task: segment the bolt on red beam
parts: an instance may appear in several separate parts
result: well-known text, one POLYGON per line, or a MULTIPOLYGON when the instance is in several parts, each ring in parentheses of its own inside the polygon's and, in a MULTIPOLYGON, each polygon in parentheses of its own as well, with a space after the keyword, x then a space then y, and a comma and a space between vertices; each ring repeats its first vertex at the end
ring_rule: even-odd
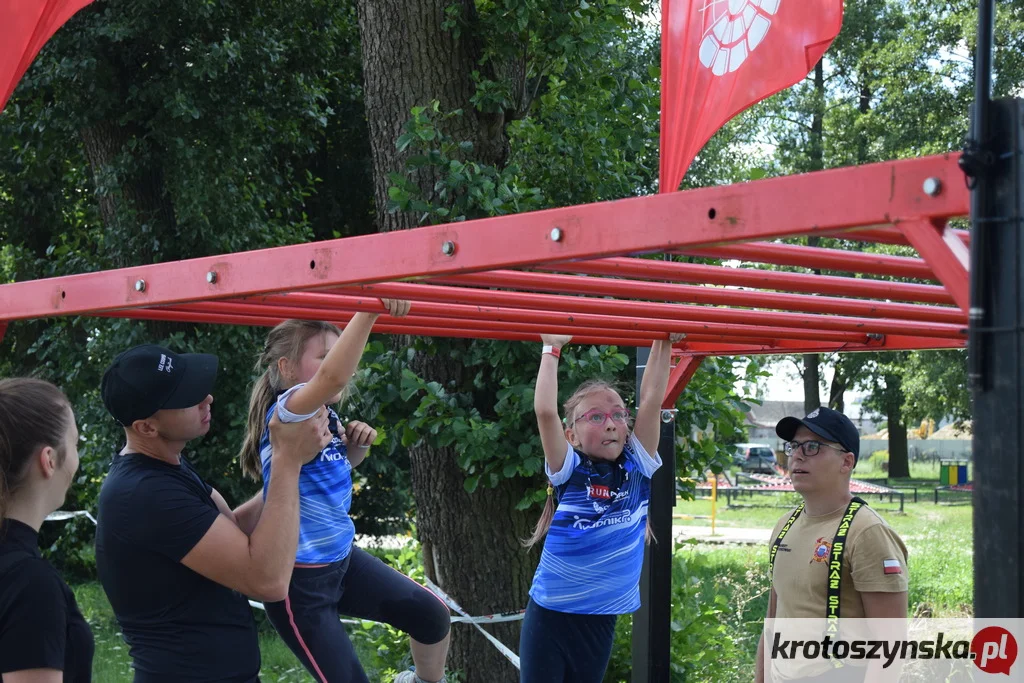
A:
POLYGON ((953 298, 942 286, 874 280, 861 278, 794 273, 663 261, 629 257, 616 257, 582 262, 537 265, 534 269, 547 272, 570 272, 587 275, 603 275, 615 277, 660 280, 786 291, 943 304, 955 304, 953 298))
MULTIPOLYGON (((920 336, 954 337, 966 335, 966 324, 950 324, 871 318, 830 316, 668 304, 654 302, 614 300, 468 288, 406 283, 364 285, 359 290, 381 297, 450 303, 451 305, 504 306, 542 311, 559 311, 575 315, 577 311, 590 314, 614 316, 643 316, 659 319, 696 321, 714 323, 776 327, 778 337, 788 337, 793 330, 828 330, 838 332, 893 334, 905 333, 920 336)), ((289 296, 299 300, 322 295, 298 293, 289 296)), ((435 315, 445 315, 440 310, 435 315)))
MULTIPOLYGON (((868 332, 829 331, 785 328, 781 330, 776 323, 766 328, 743 324, 730 324, 645 318, 625 315, 556 312, 547 310, 504 308, 487 304, 475 305, 414 301, 409 316, 425 316, 475 320, 477 326, 485 325, 485 321, 502 322, 523 322, 533 324, 572 325, 573 329, 596 328, 607 332, 613 330, 632 330, 652 332, 723 335, 740 338, 757 337, 803 339, 848 342, 862 342, 866 340, 868 332)), ((230 306, 218 311, 227 313, 248 311, 229 307, 252 305, 254 301, 301 311, 305 308, 326 308, 332 310, 379 310, 380 304, 376 297, 357 297, 332 294, 294 293, 246 299, 246 304, 219 302, 208 302, 204 305, 230 306)), ((378 289, 377 292, 387 291, 406 293, 407 289, 378 289)), ((405 283, 401 285, 381 285, 381 287, 416 287, 405 283)))
MULTIPOLYGON (((837 297, 813 296, 776 292, 751 291, 677 284, 504 270, 446 277, 430 280, 433 284, 511 288, 559 293, 588 294, 626 299, 653 299, 714 305, 801 311, 826 314, 886 318, 967 325, 966 313, 956 308, 882 302, 837 297)), ((367 289, 376 287, 368 284, 367 289)))
POLYGON ((680 250, 674 253, 705 258, 736 259, 750 262, 850 272, 919 279, 937 279, 927 263, 918 258, 776 243, 759 242, 707 248, 680 250))

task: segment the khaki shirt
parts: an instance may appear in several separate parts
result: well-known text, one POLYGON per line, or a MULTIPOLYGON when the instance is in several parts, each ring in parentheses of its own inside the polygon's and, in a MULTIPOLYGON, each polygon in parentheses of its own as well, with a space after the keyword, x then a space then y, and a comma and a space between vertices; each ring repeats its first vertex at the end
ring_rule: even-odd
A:
MULTIPOLYGON (((771 584, 776 593, 776 619, 824 619, 826 614, 828 571, 832 540, 845 511, 845 507, 827 515, 810 516, 803 510, 777 550, 771 584)), ((874 510, 863 505, 856 514, 847 534, 841 572, 840 619, 865 618, 865 612, 861 592, 903 592, 908 590, 907 550, 902 540, 874 510), (895 572, 894 559, 900 571, 895 572)), ((779 661, 772 662, 773 680, 784 680, 793 677, 793 671, 778 670, 779 661)), ((778 522, 772 532, 769 548, 794 511, 790 509, 778 522)), ((814 674, 810 671, 799 671, 800 675, 814 674)))

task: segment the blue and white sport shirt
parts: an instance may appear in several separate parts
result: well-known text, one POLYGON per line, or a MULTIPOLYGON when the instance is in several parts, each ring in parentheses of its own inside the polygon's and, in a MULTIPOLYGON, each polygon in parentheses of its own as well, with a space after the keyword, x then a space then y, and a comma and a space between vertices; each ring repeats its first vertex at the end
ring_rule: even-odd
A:
MULTIPOLYGON (((300 519, 296 564, 323 564, 343 560, 350 552, 355 533, 354 523, 349 516, 352 497, 352 468, 347 457, 347 449, 336 433, 331 442, 311 461, 301 468, 299 477, 300 519)), ((264 427, 270 423, 275 407, 281 422, 299 422, 315 416, 316 412, 304 415, 290 412, 285 407, 288 397, 304 384, 300 384, 281 394, 276 403, 267 410, 264 427)), ((260 447, 265 500, 271 477, 271 447, 269 437, 269 429, 265 427, 260 447)), ((329 408, 329 418, 337 424, 338 417, 334 410, 329 408)))
POLYGON ((663 463, 657 454, 650 456, 632 433, 621 456, 616 462, 593 460, 581 455, 568 443, 564 466, 555 474, 545 467, 546 473, 557 492, 558 503, 530 592, 531 597, 538 605, 551 610, 581 614, 622 614, 634 612, 640 607, 639 582, 643 561, 651 476, 663 463))

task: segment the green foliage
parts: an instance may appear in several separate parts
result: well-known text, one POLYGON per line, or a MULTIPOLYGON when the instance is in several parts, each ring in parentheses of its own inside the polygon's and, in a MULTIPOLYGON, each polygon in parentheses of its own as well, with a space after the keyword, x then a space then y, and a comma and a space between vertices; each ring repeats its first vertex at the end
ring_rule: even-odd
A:
MULTIPOLYGON (((754 654, 767 604, 767 568, 758 565, 757 554, 745 549, 732 554, 710 553, 690 543, 684 543, 673 554, 670 680, 674 683, 689 681, 748 681, 753 670, 754 654)), ((604 680, 610 682, 630 681, 631 662, 632 617, 626 616, 618 619, 611 663, 604 680)))
MULTIPOLYGON (((0 117, 0 142, 9 152, 0 161, 0 281, 15 281, 273 246, 367 231, 373 194, 364 170, 369 153, 360 89, 358 28, 352 4, 315 0, 297 5, 280 1, 219 5, 202 0, 173 3, 145 0, 134 3, 96 3, 79 13, 46 44, 0 117)), ((243 433, 252 364, 266 331, 259 328, 135 322, 115 319, 70 317, 12 323, 0 349, 0 371, 5 375, 38 375, 52 380, 69 393, 82 435, 80 472, 65 507, 95 511, 95 499, 111 457, 123 444, 123 434, 105 412, 97 392, 102 371, 118 352, 138 342, 164 343, 179 351, 196 350, 220 355, 212 431, 186 451, 201 473, 233 504, 242 503, 258 486, 243 480, 235 458, 243 433)), ((49 557, 73 576, 92 572, 91 528, 78 520, 43 530, 49 557)), ((358 515, 362 499, 387 528, 405 528, 408 495, 393 495, 392 487, 405 485, 400 478, 386 487, 371 486, 353 504, 358 515)), ((358 473, 370 480, 380 469, 373 460, 358 473)))
POLYGON ((958 423, 971 419, 970 393, 967 381, 966 365, 967 359, 966 351, 954 350, 950 351, 914 351, 909 354, 903 367, 903 390, 905 397, 903 412, 909 425, 931 417, 938 421, 948 416, 958 423))
MULTIPOLYGON (((446 352, 461 362, 465 377, 460 387, 448 387, 421 379, 407 365, 417 349, 432 353, 438 348, 432 340, 423 339, 400 351, 378 342, 370 343, 366 355, 366 371, 360 381, 364 391, 379 398, 367 415, 390 426, 384 446, 390 454, 404 452, 412 445, 424 442, 435 448, 453 446, 459 466, 466 472, 465 487, 468 492, 495 487, 505 478, 522 476, 535 477, 543 471, 543 454, 533 412, 533 391, 539 357, 537 345, 492 341, 459 346, 446 345, 446 352)), ((582 381, 596 376, 624 386, 623 397, 628 403, 634 392, 624 378, 633 376, 631 358, 614 347, 565 347, 559 377, 560 398, 563 402, 582 381)), ((521 509, 544 500, 545 487, 539 483, 537 489, 520 501, 521 509)))
POLYGON ((439 102, 435 99, 429 107, 415 107, 396 143, 398 150, 411 152, 405 163, 406 174, 392 173, 389 177, 394 184, 389 189, 388 211, 416 212, 421 223, 455 222, 482 216, 493 216, 532 210, 540 207, 543 198, 537 188, 524 187, 519 168, 512 164, 501 168, 472 161, 473 145, 470 141, 458 141, 443 131, 450 128, 443 123, 462 116, 462 111, 441 112, 439 102), (410 176, 428 167, 438 170, 438 177, 429 196, 423 197, 420 188, 410 176))

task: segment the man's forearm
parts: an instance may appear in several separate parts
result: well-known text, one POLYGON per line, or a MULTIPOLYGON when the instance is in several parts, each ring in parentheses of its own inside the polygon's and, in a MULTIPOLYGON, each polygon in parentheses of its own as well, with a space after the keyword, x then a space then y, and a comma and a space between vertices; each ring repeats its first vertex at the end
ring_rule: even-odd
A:
POLYGON ((298 480, 300 468, 293 458, 275 457, 273 464, 273 473, 262 512, 250 536, 250 553, 256 564, 263 568, 265 582, 271 585, 285 586, 289 583, 296 556, 299 524, 299 505, 298 480))

